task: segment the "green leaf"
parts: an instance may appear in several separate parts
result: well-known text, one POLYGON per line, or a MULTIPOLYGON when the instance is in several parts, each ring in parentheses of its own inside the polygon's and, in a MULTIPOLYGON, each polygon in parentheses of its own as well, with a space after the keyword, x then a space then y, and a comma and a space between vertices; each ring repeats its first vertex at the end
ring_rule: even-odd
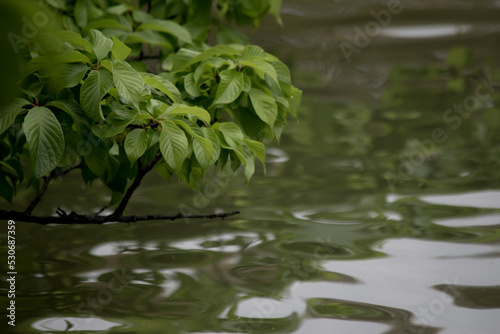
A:
POLYGON ((91 146, 89 151, 84 152, 84 158, 86 164, 93 173, 98 176, 102 179, 104 179, 108 169, 109 151, 104 142, 96 137, 92 136, 88 142, 91 146))
POLYGON ((50 58, 54 65, 54 63, 75 63, 79 62, 84 63, 91 63, 90 59, 85 55, 82 53, 78 51, 70 51, 63 54, 55 56, 56 57, 50 58))
POLYGON ((181 119, 172 120, 172 123, 173 122, 182 128, 190 135, 193 137, 203 137, 203 131, 198 126, 195 122, 191 121, 192 120, 185 119, 179 120, 181 119))
POLYGON ((214 102, 213 101, 212 106, 218 104, 227 104, 232 102, 238 98, 241 93, 243 89, 244 81, 243 73, 239 72, 233 68, 229 70, 225 70, 220 73, 221 80, 219 84, 214 102))
POLYGON ((133 122, 135 117, 137 116, 137 112, 134 110, 126 108, 114 108, 112 112, 107 116, 102 128, 102 136, 105 138, 109 137, 113 137, 123 132, 128 125, 133 122))
POLYGON ((247 158, 246 163, 244 170, 244 173, 247 186, 249 182, 255 171, 255 164, 253 159, 247 157, 249 156, 244 156, 247 158))
POLYGON ((290 72, 288 68, 285 64, 280 61, 276 61, 272 63, 272 64, 276 71, 279 84, 282 90, 289 96, 291 93, 291 83, 290 72))
POLYGON ((114 59, 121 60, 125 60, 131 52, 131 48, 127 46, 117 38, 113 36, 114 37, 111 37, 113 44, 112 48, 110 50, 114 58, 114 59))
POLYGON ((160 150, 165 160, 170 167, 175 170, 181 170, 183 162, 187 156, 188 145, 188 141, 186 136, 184 132, 175 124, 170 121, 166 120, 162 122, 162 127, 159 144, 160 144, 160 150))
POLYGON ((13 170, 15 173, 16 178, 21 182, 24 180, 24 175, 23 166, 21 162, 17 159, 10 158, 3 161, 1 163, 8 167, 9 170, 13 170))
POLYGON ((84 113, 81 108, 80 104, 73 100, 62 100, 60 101, 52 101, 46 104, 48 106, 52 106, 57 108, 65 112, 72 117, 73 120, 76 127, 80 132, 86 129, 90 125, 86 117, 84 117, 84 113))
POLYGON ((193 107, 179 104, 174 104, 166 110, 166 112, 162 115, 173 115, 171 116, 177 115, 194 116, 202 120, 207 123, 210 123, 211 119, 210 115, 205 109, 197 107, 193 107))
POLYGON ((222 133, 224 138, 229 146, 234 149, 238 149, 242 142, 244 137, 242 132, 240 128, 236 124, 232 122, 226 122, 214 124, 214 128, 218 128, 218 130, 222 133))
POLYGON ((149 147, 151 147, 155 145, 155 144, 159 142, 159 138, 161 131, 156 128, 148 128, 146 129, 148 141, 149 143, 149 147))
POLYGON ((123 3, 121 3, 121 4, 109 7, 106 10, 106 12, 112 14, 120 16, 121 15, 125 12, 128 11, 132 10, 133 7, 131 5, 123 3))
MULTIPOLYGON (((91 64, 90 59, 85 55, 77 51, 71 51, 63 54, 50 57, 44 56, 39 56, 31 59, 25 66, 23 70, 22 77, 26 77, 35 72, 40 71, 45 71, 41 74, 52 74, 51 72, 56 68, 64 64, 73 63, 82 63, 91 64)), ((56 75, 60 75, 58 72, 56 75)))
POLYGON ((248 37, 242 32, 234 29, 230 27, 219 26, 217 27, 216 36, 217 44, 240 44, 245 45, 250 43, 248 37))
POLYGON ((125 44, 140 43, 146 43, 160 46, 165 47, 172 50, 173 47, 169 40, 157 31, 147 30, 142 31, 137 31, 128 35, 125 40, 125 44))
POLYGON ((72 63, 68 64, 65 64, 61 69, 56 72, 57 74, 55 77, 56 82, 60 88, 70 88, 80 84, 83 79, 89 68, 88 64, 78 63, 72 63))
POLYGON ((119 155, 119 146, 116 142, 115 140, 113 143, 113 146, 109 149, 108 153, 110 154, 108 155, 119 155))
POLYGON ((275 123, 278 111, 275 99, 271 96, 268 95, 260 89, 252 88, 249 93, 249 96, 253 107, 260 119, 272 127, 275 123))
POLYGON ((124 144, 125 151, 130 162, 133 163, 144 154, 148 147, 148 140, 146 131, 143 129, 135 129, 128 133, 125 139, 124 144))
POLYGON ((212 143, 210 140, 203 137, 203 132, 195 123, 188 120, 174 120, 173 122, 178 125, 182 127, 188 133, 193 137, 193 150, 198 161, 203 170, 207 170, 206 169, 212 159, 213 150, 214 151, 212 143))
POLYGON ((74 11, 73 16, 74 16, 79 27, 83 28, 87 27, 88 23, 94 21, 103 14, 103 11, 95 5, 93 0, 77 0, 74 6, 74 11))
POLYGON ((172 176, 172 172, 170 168, 168 166, 166 162, 162 159, 161 160, 161 161, 156 164, 155 164, 154 168, 159 175, 168 182, 169 182, 172 176))
POLYGON ((104 59, 100 64, 101 66, 102 67, 107 70, 111 73, 113 73, 113 66, 112 62, 108 59, 104 59))
POLYGON ((205 127, 201 129, 204 134, 204 137, 210 140, 212 144, 213 150, 212 156, 209 162, 209 166, 215 163, 219 157, 221 153, 221 146, 219 138, 213 128, 209 128, 205 127))
POLYGON ((224 55, 227 56, 235 56, 241 54, 241 51, 231 46, 227 45, 217 45, 205 51, 193 58, 182 67, 178 69, 180 70, 185 67, 190 66, 198 62, 215 57, 224 55))
POLYGON ((228 60, 223 58, 218 57, 214 57, 203 61, 197 66, 193 74, 193 77, 196 83, 199 85, 201 84, 200 80, 205 80, 210 79, 215 81, 215 74, 219 72, 218 69, 226 65, 234 67, 234 62, 228 60))
POLYGON ((253 58, 257 57, 261 58, 265 57, 265 53, 263 49, 261 47, 254 45, 247 45, 244 49, 242 53, 242 57, 245 58, 253 58))
POLYGON ((283 24, 281 17, 281 14, 282 0, 270 0, 271 4, 271 8, 269 10, 269 14, 274 15, 278 23, 282 26, 283 24))
POLYGON ((113 68, 113 81, 117 90, 119 95, 124 98, 133 103, 138 103, 141 97, 144 86, 144 82, 140 74, 131 67, 127 62, 119 60, 112 60, 113 68))
POLYGON ((269 75, 278 84, 278 78, 276 70, 273 66, 262 58, 253 57, 255 58, 242 59, 238 61, 238 65, 239 64, 243 66, 247 66, 253 68, 261 79, 265 79, 265 74, 269 75))
POLYGON ((80 28, 81 28, 85 27, 88 23, 88 10, 86 4, 86 0, 76 0, 74 7, 74 12, 73 14, 75 18, 76 22, 80 28))
POLYGON ((150 21, 154 19, 150 14, 145 12, 145 11, 138 9, 132 11, 132 17, 134 21, 141 23, 143 23, 147 21, 150 21))
POLYGON ((266 151, 265 149, 265 145, 261 142, 245 138, 244 141, 248 146, 253 153, 262 163, 264 166, 265 160, 266 151))
POLYGON ((90 29, 89 34, 89 40, 93 47, 95 54, 99 62, 108 55, 113 46, 113 41, 105 36, 99 31, 94 29, 90 29))
POLYGON ((172 35, 177 38, 186 43, 192 44, 191 36, 187 30, 176 22, 167 20, 153 20, 145 23, 138 27, 136 31, 147 30, 153 30, 166 33, 172 35))
POLYGON ((180 48, 178 52, 176 52, 172 59, 172 69, 170 69, 174 72, 181 70, 187 66, 191 61, 193 59, 200 55, 200 52, 193 50, 184 48, 180 48))
POLYGON ((196 85, 195 78, 194 80, 194 75, 191 71, 184 79, 184 87, 186 91, 190 96, 194 97, 198 97, 202 94, 201 93, 199 89, 196 85))
POLYGON ((93 50, 93 48, 89 41, 85 39, 79 34, 69 30, 61 30, 57 31, 51 33, 61 40, 61 41, 66 42, 77 48, 82 48, 87 52, 91 53, 93 50))
POLYGON ((0 134, 6 131, 11 125, 14 121, 18 113, 24 105, 28 105, 29 103, 27 100, 19 98, 14 98, 14 100, 8 105, 6 107, 0 108, 0 134))
POLYGON ((90 22, 86 28, 89 29, 113 29, 125 31, 129 31, 130 30, 128 26, 124 25, 114 18, 104 18, 106 19, 101 19, 90 22))
POLYGON ((113 85, 113 77, 107 70, 92 70, 81 87, 80 92, 80 102, 83 109, 90 118, 98 122, 102 121, 104 118, 101 107, 101 100, 104 96, 111 88, 113 85))
POLYGON ((255 165, 253 155, 252 157, 252 152, 249 147, 245 144, 242 144, 241 149, 235 150, 233 150, 231 155, 231 159, 233 159, 234 155, 235 154, 244 166, 244 172, 245 178, 247 185, 255 170, 255 165))
POLYGON ((198 161, 203 170, 206 170, 210 164, 212 160, 212 155, 214 151, 211 141, 205 138, 197 136, 198 137, 193 137, 193 150, 198 161))
POLYGON ((166 95, 175 103, 179 103, 182 101, 181 94, 175 85, 168 80, 158 75, 147 73, 141 73, 143 79, 145 84, 150 86, 162 92, 166 95))
POLYGON ((252 82, 250 78, 249 77, 245 77, 244 80, 243 91, 248 93, 252 87, 252 82))
POLYGON ((66 5, 65 0, 46 0, 46 2, 56 8, 63 10, 67 10, 67 9, 66 5))
POLYGON ((290 105, 289 113, 293 115, 295 117, 297 117, 298 111, 300 107, 302 95, 302 91, 292 86, 291 89, 291 93, 289 101, 289 107, 290 105))
POLYGON ((12 201, 15 191, 11 184, 7 181, 7 178, 2 175, 0 175, 0 196, 6 200, 10 203, 12 203, 12 201))
POLYGON ((26 137, 30 154, 31 168, 37 178, 45 175, 54 169, 57 165, 61 157, 65 147, 64 136, 60 123, 52 112, 47 107, 33 107, 26 116, 23 126, 26 137))

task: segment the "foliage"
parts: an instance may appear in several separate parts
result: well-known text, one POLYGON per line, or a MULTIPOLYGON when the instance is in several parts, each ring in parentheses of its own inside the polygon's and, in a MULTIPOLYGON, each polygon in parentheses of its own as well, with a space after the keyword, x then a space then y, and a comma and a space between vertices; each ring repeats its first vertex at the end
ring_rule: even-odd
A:
POLYGON ((246 44, 246 37, 229 24, 257 26, 265 14, 270 13, 278 18, 281 1, 271 0, 169 0, 155 1, 79 0, 72 2, 61 0, 44 0, 42 9, 51 15, 51 30, 41 31, 31 39, 12 33, 9 39, 22 61, 21 94, 0 112, 0 196, 11 201, 21 183, 39 188, 41 179, 67 172, 73 168, 81 168, 81 175, 87 184, 99 178, 112 192, 111 204, 117 203, 125 193, 128 180, 137 178, 143 165, 153 162, 158 173, 168 180, 174 174, 189 187, 199 188, 205 171, 213 165, 223 168, 227 165, 234 171, 242 165, 247 183, 254 172, 255 157, 264 163, 265 157, 264 141, 270 139, 279 140, 289 114, 296 116, 302 92, 291 85, 289 69, 278 59, 256 46, 246 44), (212 47, 206 42, 213 35, 219 44, 212 47))

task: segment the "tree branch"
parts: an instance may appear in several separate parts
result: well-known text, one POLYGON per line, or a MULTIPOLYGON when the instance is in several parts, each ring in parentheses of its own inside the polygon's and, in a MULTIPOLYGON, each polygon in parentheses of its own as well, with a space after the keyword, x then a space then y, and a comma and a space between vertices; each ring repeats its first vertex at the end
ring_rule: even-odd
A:
POLYGON ((35 197, 31 202, 24 212, 25 214, 30 215, 38 204, 48 188, 48 186, 53 177, 52 173, 48 176, 44 176, 43 179, 43 183, 42 187, 35 197))
POLYGON ((42 187, 35 197, 31 202, 24 212, 25 214, 30 215, 38 204, 45 193, 47 191, 49 183, 56 177, 59 177, 67 174, 73 170, 77 168, 81 168, 82 164, 83 163, 81 163, 76 166, 72 167, 69 167, 61 171, 60 172, 55 169, 51 171, 51 172, 48 176, 44 176, 43 179, 43 183, 42 187))
POLYGON ((140 160, 138 160, 139 167, 139 171, 130 187, 127 190, 124 196, 115 210, 112 215, 118 218, 122 217, 125 208, 134 192, 140 184, 143 178, 154 166, 160 159, 162 157, 161 152, 157 152, 153 159, 143 166, 140 160))
POLYGON ((130 216, 123 216, 117 217, 112 214, 104 216, 100 216, 92 215, 93 216, 82 215, 72 212, 68 214, 60 208, 57 211, 58 217, 44 216, 32 216, 23 212, 11 211, 6 211, 0 210, 0 219, 5 220, 16 220, 40 224, 42 225, 55 224, 63 224, 67 225, 72 224, 103 224, 109 222, 131 223, 140 221, 161 220, 194 219, 209 219, 229 217, 240 213, 239 211, 235 211, 209 214, 183 214, 179 213, 175 215, 160 215, 130 216))
POLYGON ((0 210, 0 219, 5 220, 17 220, 45 225, 52 224, 102 224, 110 222, 114 222, 131 223, 140 221, 161 220, 194 219, 209 219, 229 217, 241 213, 237 211, 207 214, 185 214, 179 213, 175 215, 150 215, 138 216, 134 215, 128 216, 123 216, 123 212, 130 199, 134 192, 140 184, 145 175, 149 172, 160 159, 162 155, 159 151, 150 162, 144 165, 139 162, 139 170, 137 175, 130 187, 127 190, 116 210, 111 214, 103 216, 99 216, 99 212, 93 215, 82 215, 75 212, 70 212, 69 214, 59 207, 56 211, 58 216, 32 216, 31 213, 39 202, 46 191, 50 182, 54 177, 64 175, 74 169, 82 166, 80 165, 66 169, 59 173, 54 170, 47 176, 43 177, 44 183, 42 187, 36 196, 24 212, 0 210))

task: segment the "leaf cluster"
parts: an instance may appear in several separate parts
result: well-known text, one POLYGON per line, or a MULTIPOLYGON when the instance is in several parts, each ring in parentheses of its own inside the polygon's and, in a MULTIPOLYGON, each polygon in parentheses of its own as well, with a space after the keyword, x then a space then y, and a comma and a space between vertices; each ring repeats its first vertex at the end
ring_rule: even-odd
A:
POLYGON ((57 30, 41 34, 22 50, 25 58, 20 85, 22 94, 0 111, 0 196, 11 201, 19 185, 25 181, 30 186, 38 187, 41 179, 78 167, 86 184, 99 178, 112 192, 111 205, 121 200, 126 191, 128 180, 136 178, 142 166, 155 161, 154 169, 167 180, 174 174, 189 187, 196 189, 200 187, 204 174, 210 166, 229 167, 234 171, 243 165, 247 182, 255 171, 254 160, 265 161, 265 139, 279 140, 289 114, 296 116, 302 92, 291 85, 289 69, 280 60, 256 46, 237 44, 221 44, 211 47, 205 42, 215 19, 219 31, 230 29, 222 25, 223 19, 243 24, 258 22, 265 14, 276 10, 279 1, 172 1, 128 1, 78 0, 70 3, 60 0, 46 0, 47 5, 58 11, 57 30), (158 59, 162 72, 147 71, 144 50, 152 51, 159 49, 158 59), (211 10, 215 5, 216 15, 211 10))

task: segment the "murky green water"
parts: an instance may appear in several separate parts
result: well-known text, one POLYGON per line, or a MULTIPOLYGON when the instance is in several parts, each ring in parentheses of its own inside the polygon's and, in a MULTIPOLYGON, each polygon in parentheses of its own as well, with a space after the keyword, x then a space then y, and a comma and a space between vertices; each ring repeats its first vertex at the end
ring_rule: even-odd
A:
MULTIPOLYGON (((270 145, 266 178, 260 171, 246 188, 242 177, 212 174, 200 196, 177 184, 165 184, 153 175, 147 178, 128 208, 130 214, 176 213, 180 207, 205 212, 239 209, 242 214, 224 221, 152 222, 98 226, 40 226, 17 222, 17 261, 16 328, 6 326, 5 311, 0 326, 14 333, 203 333, 498 333, 500 310, 500 77, 499 73, 500 7, 498 1, 409 1, 382 29, 374 30, 368 42, 355 44, 356 28, 363 29, 387 8, 386 1, 364 1, 288 0, 284 9, 285 30, 269 20, 252 39, 291 64, 297 85, 305 91, 299 124, 291 122, 280 146, 270 145), (339 45, 356 47, 349 64, 339 45), (474 60, 467 63, 469 49, 474 60)), ((37 213, 50 215, 58 205, 80 212, 96 211, 109 194, 100 186, 84 189, 76 176, 69 175, 63 183, 54 184, 37 213)), ((16 204, 24 207, 28 195, 16 204)), ((2 306, 8 301, 2 293, 2 306)))

